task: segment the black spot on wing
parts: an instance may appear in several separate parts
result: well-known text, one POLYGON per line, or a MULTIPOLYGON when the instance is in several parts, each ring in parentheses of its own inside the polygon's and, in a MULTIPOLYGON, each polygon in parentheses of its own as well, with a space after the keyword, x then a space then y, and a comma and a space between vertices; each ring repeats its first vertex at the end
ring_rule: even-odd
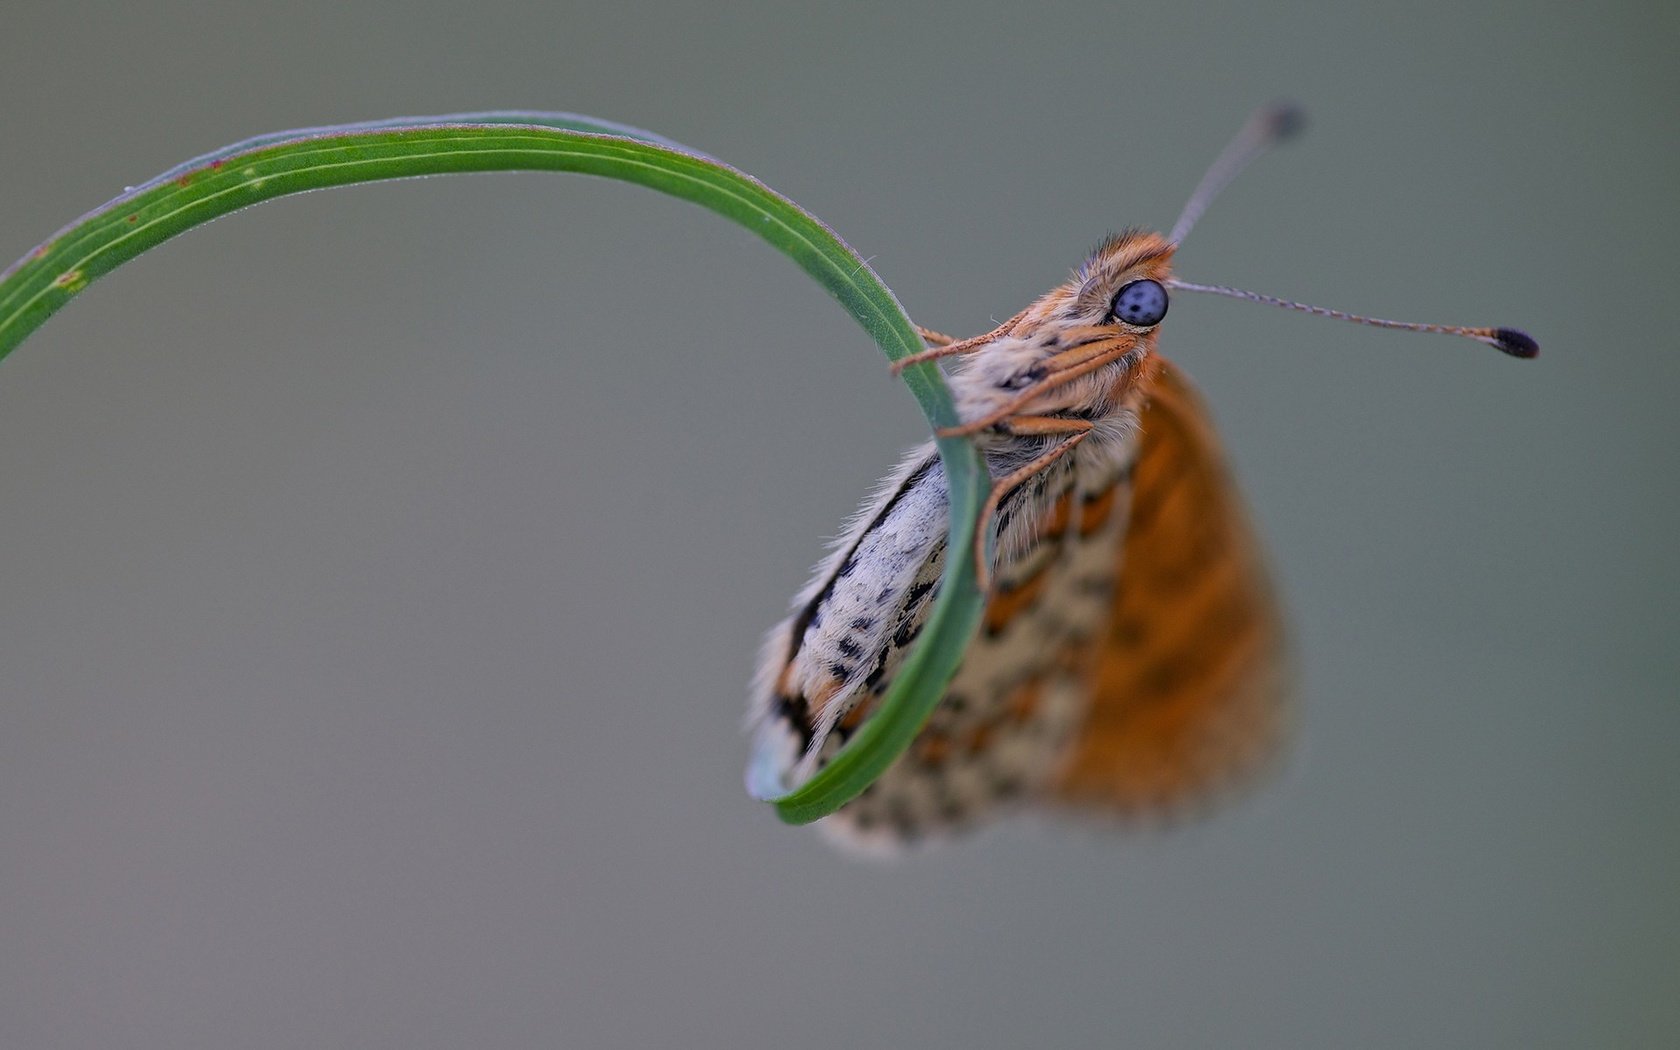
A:
POLYGON ((989 786, 995 796, 1001 799, 1013 798, 1019 796, 1024 788, 1024 783, 1019 777, 1008 774, 995 774, 989 778, 989 786))
POLYGON ((896 834, 905 839, 909 839, 915 836, 917 824, 906 800, 900 796, 894 796, 886 802, 886 816, 896 834))
POLYGON ((864 682, 864 686, 872 691, 877 691, 885 675, 887 653, 884 649, 879 655, 876 663, 864 682))
POLYGON ((912 616, 906 618, 894 633, 892 640, 894 647, 902 649, 910 644, 920 632, 924 621, 912 616))
POLYGON ((792 697, 778 695, 774 701, 773 716, 785 722, 800 737, 800 752, 808 750, 814 737, 809 716, 809 706, 804 696, 792 697))
POLYGON ((929 594, 937 586, 934 580, 913 585, 907 592, 905 599, 905 610, 914 610, 929 594))

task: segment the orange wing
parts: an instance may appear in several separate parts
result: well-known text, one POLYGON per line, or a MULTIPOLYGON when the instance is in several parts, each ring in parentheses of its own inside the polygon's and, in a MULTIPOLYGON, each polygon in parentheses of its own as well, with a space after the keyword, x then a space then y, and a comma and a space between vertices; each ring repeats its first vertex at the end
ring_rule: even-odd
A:
POLYGON ((1094 659, 1090 713, 1051 795, 1058 801, 1127 812, 1178 811, 1219 791, 1261 766, 1283 734, 1286 679, 1281 618, 1254 539, 1199 396, 1176 368, 1157 357, 1150 401, 1141 414, 1141 437, 1112 621, 1094 659))

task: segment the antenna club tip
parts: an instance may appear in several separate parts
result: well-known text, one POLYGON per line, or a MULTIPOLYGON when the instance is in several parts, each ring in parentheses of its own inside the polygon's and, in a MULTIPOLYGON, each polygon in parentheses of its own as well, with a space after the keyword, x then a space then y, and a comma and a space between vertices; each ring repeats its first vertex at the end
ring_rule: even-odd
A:
POLYGON ((1533 338, 1520 330, 1502 327, 1494 330, 1494 345, 1504 353, 1522 359, 1532 359, 1539 354, 1539 345, 1533 338))
POLYGON ((1266 116, 1269 133, 1273 141, 1282 141, 1295 137, 1305 128, 1307 122, 1305 108, 1292 101, 1280 100, 1267 107, 1266 116))

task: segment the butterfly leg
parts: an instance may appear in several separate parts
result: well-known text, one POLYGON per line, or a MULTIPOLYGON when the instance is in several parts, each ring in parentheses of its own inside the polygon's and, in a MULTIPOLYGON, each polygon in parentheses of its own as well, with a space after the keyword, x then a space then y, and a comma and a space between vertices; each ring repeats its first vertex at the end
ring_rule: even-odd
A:
POLYGON ((930 348, 947 346, 958 341, 956 338, 920 325, 915 325, 916 331, 930 348))
POLYGON ((996 328, 986 333, 958 341, 939 333, 918 326, 917 330, 924 340, 936 343, 932 348, 896 360, 890 367, 890 374, 897 377, 908 367, 946 357, 975 352, 1009 332, 1023 315, 1024 311, 1015 315, 996 328))
POLYGON ((1092 421, 1040 416, 1015 416, 999 421, 999 428, 1016 435, 1068 435, 1035 459, 994 482, 983 505, 975 538, 974 553, 978 585, 983 593, 990 589, 990 568, 985 554, 990 524, 1002 500, 1020 485, 1056 462, 1083 441, 1094 427, 1092 421))

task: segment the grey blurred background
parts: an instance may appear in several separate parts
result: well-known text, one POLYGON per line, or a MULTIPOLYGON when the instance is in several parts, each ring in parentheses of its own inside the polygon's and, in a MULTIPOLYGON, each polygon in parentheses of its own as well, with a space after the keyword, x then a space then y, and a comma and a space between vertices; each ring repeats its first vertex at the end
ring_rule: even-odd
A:
POLYGON ((1278 777, 1203 824, 1127 835, 1029 818, 890 868, 846 860, 743 795, 740 717, 758 640, 863 492, 925 427, 861 331, 785 259, 721 218, 633 187, 554 175, 475 176, 341 190, 266 204, 170 244, 93 286, 0 368, 0 1047, 1023 1047, 1660 1047, 1680 1039, 1680 828, 1674 319, 1680 19, 1669 4, 1410 3, 1385 13, 1338 4, 738 4, 85 4, 10 0, 0 41, 0 255, 13 259, 71 217, 186 157, 259 132, 346 120, 491 107, 571 108, 657 129, 764 177, 855 244, 925 325, 975 333, 1056 282, 1109 229, 1169 223, 1203 168, 1254 104, 1287 95, 1310 108, 1309 135, 1259 166, 1213 208, 1180 256, 1181 274, 1391 317, 1528 326, 1545 348, 1530 364, 1463 342, 1363 330, 1220 300, 1180 296, 1161 343, 1209 395, 1285 589, 1304 671, 1300 733, 1278 777))

